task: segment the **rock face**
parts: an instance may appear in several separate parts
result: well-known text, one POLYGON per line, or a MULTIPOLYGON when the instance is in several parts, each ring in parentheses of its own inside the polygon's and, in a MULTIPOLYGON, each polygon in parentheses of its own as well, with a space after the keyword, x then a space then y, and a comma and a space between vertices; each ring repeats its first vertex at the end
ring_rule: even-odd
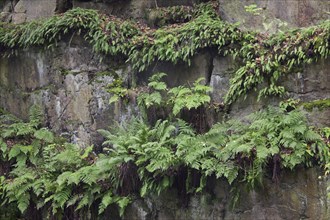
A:
MULTIPOLYGON (((282 1, 266 0, 247 1, 235 0, 230 1, 224 0, 219 0, 220 5, 219 9, 221 17, 230 22, 240 22, 242 27, 253 30, 257 29, 262 31, 273 32, 279 29, 284 29, 286 25, 290 27, 295 26, 306 26, 314 24, 321 20, 330 19, 330 2, 326 0, 280 0, 282 1), (246 11, 245 7, 255 3, 259 9, 258 15, 254 15, 246 11)), ((20 23, 37 19, 51 16, 55 13, 61 13, 73 7, 77 7, 95 9, 107 14, 111 14, 122 17, 128 17, 141 20, 145 19, 147 8, 164 7, 179 5, 192 5, 196 3, 205 2, 205 0, 111 0, 19 0, 2 0, 0 3, 0 21, 11 21, 15 23, 20 23)))
POLYGON ((99 62, 100 57, 93 54, 90 47, 81 40, 73 40, 70 44, 62 43, 55 51, 49 52, 42 52, 36 48, 36 49, 28 51, 22 51, 19 56, 7 59, 1 58, 0 61, 0 91, 1 89, 0 106, 22 118, 26 118, 28 110, 32 103, 43 107, 45 114, 45 120, 48 126, 60 134, 68 136, 83 147, 95 142, 95 138, 99 138, 95 131, 100 127, 105 128, 111 124, 114 120, 123 117, 125 110, 119 111, 120 106, 112 106, 108 104, 110 96, 105 90, 105 86, 112 82, 113 78, 111 73, 116 72, 117 74, 130 75, 129 67, 114 70, 114 65, 99 62), (115 116, 115 110, 122 113, 115 116))
POLYGON ((208 219, 231 220, 239 219, 250 220, 270 220, 293 219, 329 219, 330 214, 327 208, 328 204, 326 197, 326 181, 318 177, 319 171, 315 169, 299 169, 294 172, 288 171, 282 172, 280 183, 273 183, 270 179, 265 179, 264 186, 257 191, 249 191, 239 185, 235 191, 241 195, 233 209, 232 204, 235 197, 235 192, 230 193, 231 188, 226 182, 218 181, 213 183, 209 192, 194 196, 189 198, 186 206, 175 190, 169 191, 157 197, 136 201, 129 207, 124 218, 128 220, 137 219, 160 219, 164 220, 171 219, 208 219))
POLYGON ((72 8, 72 0, 46 0, 48 1, 42 0, 4 0, 3 5, 2 11, 0 14, 0 21, 11 22, 16 23, 16 24, 34 20, 39 19, 50 17, 56 13, 61 13, 67 10, 72 8))
POLYGON ((138 74, 137 78, 140 83, 147 82, 147 79, 153 74, 159 72, 164 72, 168 76, 164 77, 164 81, 171 87, 182 85, 192 85, 192 83, 201 77, 205 79, 207 84, 209 84, 210 78, 212 73, 213 59, 212 55, 207 51, 201 51, 198 56, 193 57, 190 67, 187 63, 181 62, 174 65, 168 62, 158 62, 152 66, 146 71, 138 74))
POLYGON ((20 23, 37 19, 50 17, 56 13, 63 13, 69 9, 78 7, 98 10, 103 13, 115 15, 120 17, 137 19, 140 20, 144 20, 146 15, 146 8, 165 7, 179 5, 194 5, 192 4, 203 2, 203 0, 170 0, 172 1, 164 0, 46 0, 2 0, 0 3, 0 21, 20 23))
MULTIPOLYGON (((22 51, 17 57, 1 58, 0 63, 0 106, 20 117, 27 117, 28 108, 33 104, 41 105, 45 113, 45 120, 48 126, 60 134, 85 147, 93 143, 97 145, 102 140, 95 130, 111 126, 113 121, 123 121, 137 110, 132 106, 115 106, 107 104, 110 96, 106 91, 106 85, 112 82, 114 72, 118 75, 129 78, 134 75, 129 67, 116 68, 115 62, 107 61, 100 62, 99 57, 92 53, 91 48, 79 38, 75 38, 69 43, 62 43, 52 52, 42 52, 37 48, 27 51, 22 51)), ((236 193, 230 193, 231 187, 224 181, 210 181, 209 192, 187 198, 184 202, 174 189, 160 196, 134 202, 128 209, 124 219, 263 219, 326 219, 330 217, 326 192, 327 181, 318 177, 322 173, 314 169, 302 169, 293 171, 286 171, 282 172, 280 183, 273 183, 270 179, 266 179, 263 187, 258 191, 249 192, 240 185, 237 189, 241 196, 241 200, 233 210, 229 207, 236 193)), ((191 67, 180 64, 180 68, 166 63, 160 63, 154 71, 164 71, 168 73, 167 81, 175 85, 195 80, 200 77, 206 77, 213 88, 212 98, 220 103, 228 87, 231 73, 235 65, 232 60, 225 57, 214 57, 206 52, 195 57, 191 67)), ((306 68, 303 73, 288 76, 291 80, 285 80, 286 85, 289 89, 291 96, 305 101, 324 98, 329 98, 329 84, 325 83, 329 76, 329 62, 321 61, 306 68)), ((235 104, 231 111, 231 117, 240 117, 261 108, 265 103, 256 103, 256 97, 250 94, 248 99, 243 102, 235 104)), ((320 112, 309 113, 311 122, 320 126, 329 126, 329 108, 320 112)), ((140 81, 145 80, 146 76, 138 76, 140 81)), ((269 104, 273 100, 267 100, 269 104)))
MULTIPOLYGON (((120 65, 110 57, 104 57, 102 62, 97 54, 93 53, 89 45, 79 37, 65 39, 52 51, 43 51, 39 47, 19 52, 19 55, 0 59, 0 107, 22 118, 27 118, 28 109, 33 103, 42 107, 45 115, 45 125, 83 147, 93 144, 97 146, 102 140, 96 129, 110 127, 114 121, 122 122, 138 111, 135 105, 109 105, 110 94, 106 90, 107 85, 113 81, 115 74, 123 78, 126 84, 131 84, 134 80, 139 84, 145 84, 149 75, 159 71, 167 73, 166 81, 171 86, 190 83, 202 76, 213 89, 211 96, 214 102, 221 104, 228 89, 231 76, 239 64, 228 57, 215 56, 211 51, 205 50, 193 58, 191 67, 181 62, 175 65, 168 63, 158 63, 144 73, 137 74, 127 65, 120 65)), ((230 205, 236 193, 230 193, 231 187, 226 182, 210 180, 209 192, 187 198, 180 198, 174 188, 158 197, 151 197, 145 200, 137 200, 128 209, 124 219, 258 219, 330 219, 329 204, 326 194, 327 179, 319 178, 321 171, 301 168, 294 171, 284 171, 278 184, 266 178, 263 188, 258 191, 248 191, 241 186, 236 187, 242 197, 233 210, 230 205)), ((145 7, 176 5, 187 5, 198 1, 180 0, 174 1, 134 0, 82 1, 48 0, 14 0, 0 2, 1 20, 18 23, 52 15, 72 7, 81 7, 99 9, 107 13, 120 14, 142 19, 145 7)), ((255 3, 273 17, 289 22, 291 26, 306 26, 322 18, 330 18, 321 11, 329 11, 329 2, 323 0, 313 1, 301 0, 273 1, 269 0, 245 1, 235 0, 229 1, 219 0, 222 16, 229 21, 235 22, 240 18, 245 19, 245 26, 263 29, 263 18, 259 15, 259 20, 244 12, 244 5, 255 3)), ((304 67, 302 72, 285 76, 281 83, 287 88, 290 97, 306 101, 330 98, 330 59, 304 67)), ((242 117, 267 105, 278 103, 279 99, 269 99, 257 102, 255 93, 251 92, 245 100, 239 100, 230 108, 229 117, 242 117)), ((314 110, 307 114, 311 124, 319 126, 330 126, 330 109, 314 110)), ((209 117, 210 124, 222 119, 221 112, 209 117)))
MULTIPOLYGON (((330 59, 325 60, 321 60, 317 63, 304 67, 302 72, 297 73, 284 76, 279 84, 284 86, 288 93, 286 97, 291 98, 297 99, 303 102, 322 99, 329 99, 330 90, 330 86, 328 82, 330 79, 330 59)), ((250 93, 245 100, 240 100, 233 104, 231 114, 239 117, 250 113, 256 111, 265 106, 269 104, 275 104, 279 103, 280 99, 274 98, 264 99, 259 102, 256 101, 257 94, 250 92, 250 93)), ((313 115, 316 117, 309 117, 310 124, 321 126, 330 126, 330 123, 328 119, 330 115, 329 109, 322 109, 324 110, 317 113, 313 112, 308 115, 313 115), (325 116, 321 115, 325 114, 325 116)))
POLYGON ((95 9, 100 11, 106 14, 112 14, 121 17, 128 17, 141 20, 145 19, 146 13, 146 9, 150 8, 161 7, 165 7, 179 5, 190 5, 201 2, 200 0, 170 0, 172 1, 164 0, 109 0, 105 0, 101 1, 91 0, 84 1, 74 0, 74 7, 89 8, 95 9))
POLYGON ((323 20, 330 18, 330 1, 324 0, 253 0, 255 1, 247 0, 248 1, 234 0, 230 1, 224 0, 219 0, 220 6, 220 14, 224 19, 234 23, 236 22, 240 22, 242 27, 252 30, 257 30, 269 32, 274 32, 279 29, 285 29, 285 26, 292 27, 301 27, 311 25, 323 20), (258 15, 254 15, 246 11, 245 7, 253 4, 256 4, 261 10, 258 11, 258 15))

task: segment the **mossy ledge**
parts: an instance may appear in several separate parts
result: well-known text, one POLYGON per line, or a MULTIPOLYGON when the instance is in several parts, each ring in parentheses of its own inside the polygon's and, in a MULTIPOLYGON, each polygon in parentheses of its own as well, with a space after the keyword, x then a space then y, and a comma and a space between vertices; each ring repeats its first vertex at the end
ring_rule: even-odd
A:
POLYGON ((0 29, 0 48, 3 55, 15 54, 19 49, 35 46, 44 46, 51 49, 66 35, 80 34, 91 44, 95 52, 107 55, 121 57, 138 71, 142 71, 157 61, 168 61, 174 63, 182 61, 189 63, 191 58, 204 48, 215 48, 220 55, 229 55, 242 61, 242 65, 233 75, 230 88, 225 98, 225 104, 230 104, 253 89, 260 88, 259 98, 272 95, 285 95, 285 88, 277 85, 278 80, 282 75, 294 72, 300 66, 314 62, 320 59, 326 59, 330 53, 330 19, 318 25, 270 35, 240 30, 237 25, 228 23, 220 19, 214 6, 215 2, 210 2, 197 5, 192 18, 189 22, 169 25, 156 29, 134 22, 100 14, 96 11, 77 8, 60 15, 54 16, 46 20, 33 22, 17 25, 1 24, 0 29))
POLYGON ((330 99, 324 99, 322 100, 316 100, 309 102, 302 103, 303 108, 307 110, 308 111, 313 111, 314 108, 316 108, 321 111, 325 109, 326 109, 330 108, 330 99))

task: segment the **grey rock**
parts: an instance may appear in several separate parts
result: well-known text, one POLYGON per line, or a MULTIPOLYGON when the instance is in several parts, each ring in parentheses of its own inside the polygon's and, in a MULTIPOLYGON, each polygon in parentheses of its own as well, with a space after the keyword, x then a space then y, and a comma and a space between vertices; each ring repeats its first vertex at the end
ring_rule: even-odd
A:
POLYGON ((27 9, 26 8, 26 4, 27 2, 23 0, 22 0, 18 2, 15 7, 14 10, 15 13, 26 13, 27 9))
POLYGON ((1 12, 0 15, 0 22, 10 22, 12 19, 12 14, 9 12, 1 12))
MULTIPOLYGON (((4 0, 6 1, 2 1, 2 9, 1 7, 0 11, 5 12, 13 12, 14 8, 18 1, 19 0, 4 0)), ((0 4, 1 6, 1 2, 0 4)))
POLYGON ((147 8, 163 7, 179 5, 190 5, 200 2, 199 0, 170 0, 172 1, 164 0, 108 0, 99 1, 92 0, 88 1, 73 1, 73 7, 87 8, 91 9, 95 9, 101 11, 102 13, 115 15, 121 17, 128 17, 140 20, 142 20, 145 18, 146 10, 147 8))
POLYGON ((58 13, 63 13, 73 8, 73 0, 56 0, 56 5, 55 12, 58 13))
POLYGON ((50 0, 46 1, 42 0, 21 0, 15 5, 14 9, 13 18, 13 23, 22 23, 24 22, 42 18, 46 18, 51 16, 55 14, 56 4, 57 0, 50 0))
POLYGON ((224 97, 226 94, 229 88, 230 84, 230 79, 235 69, 235 62, 229 57, 218 57, 218 56, 213 59, 213 68, 211 77, 210 81, 210 85, 213 89, 212 98, 214 102, 221 103, 224 101, 224 97))
MULTIPOLYGON (((172 190, 165 192, 158 197, 151 197, 144 201, 139 200, 139 202, 128 208, 124 219, 130 219, 131 216, 137 216, 138 210, 144 210, 144 216, 147 216, 145 208, 148 200, 153 206, 148 213, 151 219, 208 219, 231 220, 236 219, 253 220, 258 219, 262 220, 307 219, 329 219, 330 213, 327 204, 326 192, 327 180, 318 176, 323 174, 317 169, 304 169, 300 168, 293 171, 282 171, 280 182, 276 184, 265 177, 263 187, 252 191, 247 191, 243 185, 239 185, 237 189, 240 195, 240 199, 234 208, 230 208, 231 199, 233 198, 233 194, 228 189, 231 187, 226 182, 219 180, 215 182, 214 190, 210 194, 205 192, 201 194, 190 197, 187 207, 182 205, 176 191, 172 190)), ((135 219, 146 219, 144 218, 132 218, 135 219)))
MULTIPOLYGON (((51 52, 42 52, 37 48, 26 51, 20 51, 19 55, 15 57, 0 59, 0 106, 25 120, 28 116, 28 110, 32 104, 37 104, 41 106, 45 114, 45 123, 57 133, 68 133, 72 141, 78 143, 81 147, 85 147, 93 143, 97 146, 102 140, 96 129, 106 128, 113 123, 115 118, 118 121, 128 119, 135 111, 135 106, 127 107, 124 105, 113 106, 108 104, 110 97, 105 88, 113 79, 112 75, 97 74, 108 71, 110 74, 114 65, 99 61, 100 57, 93 54, 91 48, 78 39, 74 39, 71 43, 61 43, 58 48, 51 52)), ((126 67, 120 70, 122 75, 130 75, 130 68, 126 67)))
POLYGON ((18 24, 23 23, 27 21, 27 15, 24 13, 15 13, 13 14, 12 15, 12 21, 13 23, 18 24))
POLYGON ((168 74, 163 80, 171 87, 182 85, 191 85, 196 80, 200 78, 204 78, 207 85, 209 83, 212 71, 212 57, 210 53, 205 51, 192 58, 190 67, 187 63, 180 62, 174 65, 169 62, 158 62, 151 67, 146 71, 138 74, 138 81, 141 83, 145 83, 150 76, 155 73, 162 72, 168 74))
POLYGON ((241 27, 245 29, 265 31, 271 33, 289 27, 300 27, 315 24, 322 20, 330 19, 330 2, 322 0, 283 0, 279 1, 269 0, 258 0, 254 1, 248 0, 247 1, 235 0, 230 1, 224 0, 219 0, 220 8, 219 7, 221 18, 233 23, 240 22, 241 27), (245 6, 253 5, 251 4, 256 4, 261 10, 258 11, 259 15, 254 15, 245 10, 245 6))

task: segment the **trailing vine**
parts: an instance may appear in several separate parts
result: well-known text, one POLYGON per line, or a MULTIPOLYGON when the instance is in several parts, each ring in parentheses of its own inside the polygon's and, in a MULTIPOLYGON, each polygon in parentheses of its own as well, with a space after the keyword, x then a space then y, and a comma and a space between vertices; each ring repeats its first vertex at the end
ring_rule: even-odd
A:
MULTIPOLYGON (((314 62, 320 59, 326 59, 329 55, 330 21, 328 20, 319 25, 271 35, 249 32, 244 32, 238 29, 237 25, 228 23, 221 20, 216 11, 216 2, 198 4, 192 9, 188 8, 189 21, 185 23, 168 25, 157 29, 152 29, 144 25, 130 21, 125 21, 115 17, 100 14, 96 11, 77 8, 60 15, 55 16, 43 21, 35 21, 20 25, 2 24, 0 28, 0 46, 2 54, 17 53, 18 49, 39 46, 53 47, 66 35, 81 34, 92 46, 95 52, 116 56, 120 56, 134 67, 138 71, 146 70, 149 66, 158 61, 168 61, 175 63, 181 60, 190 64, 191 58, 204 48, 216 48, 221 55, 230 55, 242 62, 242 66, 233 74, 229 91, 225 97, 225 104, 230 104, 242 96, 246 96, 250 90, 259 88, 259 99, 264 96, 285 94, 285 88, 278 85, 277 81, 283 75, 297 71, 306 64, 314 62), (264 85, 260 89, 258 85, 264 85)), ((176 22, 177 8, 159 10, 164 11, 176 22)), ((178 14, 184 15, 180 8, 178 14)), ((182 21, 181 17, 177 20, 182 21)))

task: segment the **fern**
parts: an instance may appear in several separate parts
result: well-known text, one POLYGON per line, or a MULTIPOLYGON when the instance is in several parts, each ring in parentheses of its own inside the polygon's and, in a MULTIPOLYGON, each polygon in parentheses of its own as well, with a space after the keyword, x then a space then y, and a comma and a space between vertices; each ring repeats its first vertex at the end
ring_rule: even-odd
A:
POLYGON ((116 202, 117 206, 118 204, 119 210, 119 215, 122 216, 123 216, 126 208, 131 202, 131 199, 128 197, 117 197, 116 202))
POLYGON ((163 100, 161 92, 167 90, 167 85, 163 82, 159 81, 167 74, 163 73, 159 73, 151 76, 149 79, 148 87, 152 90, 148 92, 144 92, 140 93, 137 99, 138 101, 138 105, 141 107, 145 107, 148 109, 149 107, 158 105, 159 106, 163 100))
POLYGON ((30 201, 30 195, 28 194, 24 194, 20 196, 17 199, 17 205, 18 209, 22 212, 20 213, 24 213, 28 207, 30 202, 29 199, 30 201))
POLYGON ((101 202, 99 206, 99 214, 102 214, 109 205, 115 202, 113 196, 112 192, 110 191, 108 191, 102 198, 101 202))
POLYGON ((146 107, 147 109, 153 106, 158 106, 164 105, 172 107, 172 114, 175 116, 179 114, 181 110, 185 108, 189 110, 193 108, 197 108, 205 104, 210 103, 211 99, 208 93, 211 92, 211 88, 202 84, 203 78, 198 79, 194 82, 192 87, 179 86, 168 90, 166 83, 159 81, 167 74, 161 73, 157 73, 150 77, 148 87, 150 91, 139 93, 137 100, 138 100, 138 105, 143 108, 146 107))
POLYGON ((188 109, 197 108, 202 105, 208 103, 212 100, 208 94, 211 90, 210 86, 205 86, 200 83, 205 79, 201 78, 197 80, 194 83, 192 88, 187 88, 183 86, 176 87, 169 90, 169 94, 172 96, 169 98, 169 103, 174 106, 172 111, 173 115, 177 115, 182 109, 186 108, 188 109))
POLYGON ((29 124, 30 124, 34 127, 36 128, 37 127, 41 124, 42 120, 43 114, 40 107, 39 107, 35 105, 34 105, 30 108, 29 115, 29 124))
MULTIPOLYGON (((139 192, 141 197, 145 197, 151 194, 159 194, 172 187, 179 172, 183 170, 187 170, 186 188, 189 193, 201 192, 205 187, 209 176, 226 179, 231 184, 245 182, 249 187, 254 188, 262 185, 262 179, 270 163, 276 162, 276 169, 293 169, 297 166, 302 164, 310 166, 316 161, 328 171, 330 158, 329 148, 327 140, 327 130, 320 135, 307 124, 305 116, 297 109, 287 111, 287 108, 269 108, 255 113, 240 121, 232 120, 216 124, 206 134, 197 134, 191 126, 181 119, 159 120, 152 125, 139 118, 134 118, 126 123, 119 124, 110 130, 100 130, 101 134, 105 137, 103 154, 95 154, 92 146, 82 150, 77 146, 56 138, 48 129, 34 126, 35 122, 8 121, 0 126, 0 131, 10 131, 11 135, 0 139, 1 160, 11 165, 11 171, 0 178, 0 197, 4 203, 0 206, 15 205, 23 214, 30 205, 34 204, 43 211, 49 213, 49 217, 60 217, 65 211, 66 207, 71 207, 81 213, 88 213, 92 207, 97 207, 100 214, 104 212, 109 205, 114 204, 118 207, 121 216, 124 212, 125 207, 129 204, 134 193, 139 192), (199 185, 192 185, 190 175, 193 171, 200 173, 199 185), (33 128, 33 132, 17 135, 20 125, 24 130, 28 127, 33 128)), ((198 83, 188 90, 204 93, 209 89, 198 83)), ((275 169, 272 178, 277 178, 275 169)))
POLYGON ((34 133, 34 137, 40 140, 42 140, 48 143, 53 143, 54 141, 54 137, 53 133, 44 128, 39 130, 38 130, 34 133))
POLYGON ((59 187, 54 193, 52 199, 52 207, 53 213, 57 213, 58 209, 63 209, 68 200, 70 199, 72 191, 71 188, 67 187, 59 187))

